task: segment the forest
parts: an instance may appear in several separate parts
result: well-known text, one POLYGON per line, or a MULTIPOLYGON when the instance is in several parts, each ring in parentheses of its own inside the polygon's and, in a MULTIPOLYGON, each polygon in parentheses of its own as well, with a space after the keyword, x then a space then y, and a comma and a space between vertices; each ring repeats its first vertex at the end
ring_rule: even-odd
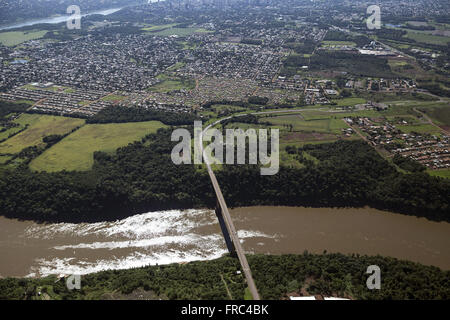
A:
POLYGON ((335 69, 344 70, 352 74, 363 77, 375 77, 392 78, 394 75, 389 67, 387 59, 383 58, 365 55, 362 55, 358 53, 334 52, 319 51, 311 57, 311 62, 310 66, 311 70, 335 69))
MULTIPOLYGON (((151 134, 139 141, 117 150, 115 154, 96 152, 94 156, 94 166, 90 171, 78 172, 39 173, 30 171, 26 166, 0 171, 0 212, 6 217, 40 221, 59 221, 72 222, 113 220, 145 212, 169 209, 214 207, 216 202, 214 192, 205 167, 185 165, 177 166, 172 163, 170 155, 175 143, 170 141, 171 129, 161 129, 155 134, 151 134)), ((261 176, 259 167, 255 165, 225 166, 215 173, 230 207, 261 205, 275 205, 325 207, 357 207, 368 206, 440 221, 449 221, 449 200, 450 180, 431 176, 422 172, 406 174, 397 171, 395 167, 381 157, 366 143, 359 141, 340 141, 333 143, 306 146, 289 150, 304 164, 303 168, 282 167, 276 176, 261 176), (317 163, 303 158, 304 151, 316 159, 317 163)))
POLYGON ((30 105, 23 103, 13 103, 5 101, 0 100, 0 119, 2 119, 6 116, 10 114, 10 113, 23 112, 28 108, 30 107, 30 105))
POLYGON ((166 112, 151 110, 143 108, 132 108, 119 106, 105 108, 95 115, 87 119, 86 123, 114 123, 137 122, 149 121, 154 120, 162 122, 169 125, 192 125, 195 119, 197 119, 195 115, 189 114, 184 114, 173 112, 166 112))
MULTIPOLYGON (((326 253, 319 255, 305 252, 301 255, 249 255, 248 259, 258 291, 263 299, 288 299, 290 295, 304 294, 342 297, 350 299, 393 300, 416 299, 437 299, 448 300, 450 296, 450 272, 434 267, 387 257, 334 254, 326 253), (381 270, 381 290, 368 290, 366 284, 367 276, 366 271, 369 265, 378 265, 381 270)), ((12 278, 0 279, 0 299, 41 299, 45 294, 51 299, 132 299, 137 297, 133 293, 138 293, 148 299, 193 299, 219 299, 244 300, 246 284, 243 275, 235 273, 239 268, 238 260, 227 256, 216 260, 157 266, 151 266, 127 270, 112 270, 81 276, 81 290, 68 291, 65 279, 52 276, 40 279, 27 278, 23 279, 12 278)))
POLYGON ((318 51, 308 59, 302 55, 291 55, 285 60, 284 67, 286 69, 293 68, 297 69, 305 65, 309 65, 310 69, 315 71, 328 70, 342 70, 361 77, 375 77, 392 78, 394 76, 386 60, 388 59, 360 54, 358 53, 325 51, 318 51))

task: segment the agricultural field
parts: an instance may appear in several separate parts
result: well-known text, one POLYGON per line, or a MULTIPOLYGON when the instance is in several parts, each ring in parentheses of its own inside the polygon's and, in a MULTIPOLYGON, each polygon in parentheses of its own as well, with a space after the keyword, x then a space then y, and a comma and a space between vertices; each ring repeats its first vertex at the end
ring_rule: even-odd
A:
POLYGON ((165 125, 158 121, 149 121, 147 122, 111 124, 90 124, 84 126, 47 150, 41 155, 35 159, 30 164, 30 169, 37 171, 55 172, 64 170, 71 171, 80 171, 89 170, 94 163, 93 156, 94 151, 113 152, 118 148, 125 146, 132 142, 139 140, 146 135, 155 132, 160 128, 165 127, 165 125))
POLYGON ((14 154, 19 152, 25 148, 42 144, 42 138, 49 135, 58 134, 65 134, 69 132, 73 129, 84 124, 86 122, 81 119, 70 118, 66 117, 45 115, 31 114, 23 114, 17 119, 13 121, 19 124, 21 128, 25 127, 26 125, 30 126, 26 130, 16 135, 0 144, 0 154, 14 154))
POLYGON ((11 46, 9 47, 15 46, 27 41, 32 40, 39 39, 43 37, 43 36, 48 32, 44 30, 42 31, 23 31, 1 32, 0 35, 0 43, 6 46, 11 46))

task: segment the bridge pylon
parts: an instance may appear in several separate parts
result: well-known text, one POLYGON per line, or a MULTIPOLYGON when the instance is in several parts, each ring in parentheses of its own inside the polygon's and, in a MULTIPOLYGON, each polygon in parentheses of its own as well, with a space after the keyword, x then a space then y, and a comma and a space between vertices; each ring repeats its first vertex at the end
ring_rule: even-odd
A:
POLYGON ((226 244, 227 248, 229 252, 232 257, 237 257, 237 255, 235 247, 233 242, 230 236, 230 233, 227 227, 223 216, 221 207, 218 201, 217 200, 215 211, 217 217, 219 221, 219 224, 221 228, 226 244))

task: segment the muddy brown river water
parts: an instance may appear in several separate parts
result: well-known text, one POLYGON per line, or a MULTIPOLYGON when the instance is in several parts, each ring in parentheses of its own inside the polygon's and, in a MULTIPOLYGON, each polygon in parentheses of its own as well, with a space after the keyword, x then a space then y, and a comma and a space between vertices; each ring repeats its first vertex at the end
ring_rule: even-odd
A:
MULTIPOLYGON (((37 224, 33 222, 12 220, 0 217, 0 276, 31 276, 37 277, 53 274, 84 274, 107 269, 121 269, 149 265, 215 259, 227 252, 214 212, 210 210, 175 210, 149 213, 133 216, 121 221, 83 224, 37 224)), ((450 269, 450 224, 433 222, 420 218, 381 211, 369 208, 351 209, 272 207, 235 208, 231 214, 246 252, 274 254, 311 252, 320 254, 324 251, 389 256, 437 266, 443 269, 450 269)))

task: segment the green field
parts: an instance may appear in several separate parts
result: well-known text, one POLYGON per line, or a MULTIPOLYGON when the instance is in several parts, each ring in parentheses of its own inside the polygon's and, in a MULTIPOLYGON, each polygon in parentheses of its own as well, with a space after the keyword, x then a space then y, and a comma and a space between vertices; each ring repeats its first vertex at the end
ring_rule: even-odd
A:
POLYGON ((263 118, 263 121, 267 121, 274 125, 282 128, 286 131, 290 130, 290 125, 292 125, 292 131, 307 131, 311 132, 332 133, 340 133, 341 129, 349 127, 340 119, 333 119, 329 113, 328 118, 309 120, 303 120, 300 115, 286 115, 268 118, 263 118))
POLYGON ((427 171, 429 175, 439 177, 446 178, 450 179, 450 169, 444 169, 440 170, 427 170, 427 171))
POLYGON ((173 24, 157 25, 151 26, 143 28, 140 30, 154 32, 163 30, 169 28, 171 28, 177 25, 176 23, 171 23, 173 24))
POLYGON ((285 116, 281 116, 264 119, 264 120, 269 122, 273 125, 278 126, 285 126, 292 125, 293 131, 309 131, 326 132, 328 131, 329 121, 328 119, 324 119, 305 121, 298 115, 287 115, 285 116))
POLYGON ((427 44, 444 45, 445 45, 450 42, 450 37, 439 36, 431 35, 432 34, 421 33, 408 31, 408 33, 404 36, 407 38, 412 39, 418 42, 427 44))
POLYGON ((176 70, 181 68, 186 65, 185 64, 184 62, 177 62, 177 63, 168 68, 167 67, 167 71, 176 71, 176 70))
POLYGON ((0 154, 0 165, 2 165, 6 163, 6 162, 12 158, 11 156, 1 156, 0 154))
POLYGON ((177 79, 167 79, 153 86, 148 89, 149 91, 158 92, 167 92, 184 89, 185 90, 191 90, 195 88, 195 82, 191 80, 177 79))
POLYGON ((94 151, 114 152, 117 148, 125 146, 132 142, 136 141, 148 134, 156 132, 158 128, 165 127, 161 122, 155 121, 148 122, 109 124, 92 124, 86 125, 47 150, 41 155, 30 163, 30 169, 37 171, 44 171, 53 172, 65 170, 72 171, 78 171, 89 170, 94 163, 93 156, 94 151))
POLYGON ((43 37, 47 32, 47 31, 43 30, 45 31, 22 31, 4 32, 0 33, 0 43, 1 43, 6 46, 15 46, 22 43, 30 40, 39 39, 43 37))
POLYGON ((114 102, 119 102, 127 98, 124 96, 112 94, 111 94, 102 98, 101 100, 105 101, 114 102))
POLYGON ((322 41, 322 46, 345 46, 343 45, 350 46, 356 46, 356 43, 351 41, 330 41, 324 40, 326 41, 322 41))
POLYGON ((418 109, 424 112, 431 118, 432 118, 433 122, 443 125, 450 126, 450 106, 445 106, 447 107, 440 107, 424 108, 420 108, 418 109))
POLYGON ((426 133, 431 134, 437 134, 441 133, 441 130, 434 126, 429 124, 422 124, 418 125, 405 125, 397 126, 398 129, 405 133, 417 132, 422 134, 426 133))
POLYGON ((22 127, 24 126, 18 126, 20 127, 15 127, 8 129, 5 131, 0 133, 0 140, 2 140, 8 138, 8 136, 17 132, 24 128, 22 127))
POLYGON ((366 102, 366 100, 362 98, 358 98, 354 97, 356 98, 351 98, 335 99, 331 101, 337 103, 337 106, 353 106, 357 104, 362 104, 366 102))
POLYGON ((209 32, 208 30, 201 28, 178 28, 174 27, 176 28, 170 28, 153 33, 156 35, 163 36, 174 36, 185 37, 191 35, 195 33, 205 33, 209 32))
POLYGON ((24 148, 41 144, 43 137, 54 134, 64 134, 79 126, 84 124, 85 120, 65 117, 44 115, 32 114, 23 114, 17 119, 13 121, 20 124, 22 128, 27 124, 29 125, 28 129, 7 140, 0 144, 0 153, 7 154, 12 154, 20 152, 24 148))
POLYGON ((27 84, 20 88, 23 88, 29 90, 42 90, 56 92, 60 92, 71 93, 75 92, 75 90, 71 88, 62 86, 55 85, 48 87, 43 88, 35 86, 31 84, 27 84))

